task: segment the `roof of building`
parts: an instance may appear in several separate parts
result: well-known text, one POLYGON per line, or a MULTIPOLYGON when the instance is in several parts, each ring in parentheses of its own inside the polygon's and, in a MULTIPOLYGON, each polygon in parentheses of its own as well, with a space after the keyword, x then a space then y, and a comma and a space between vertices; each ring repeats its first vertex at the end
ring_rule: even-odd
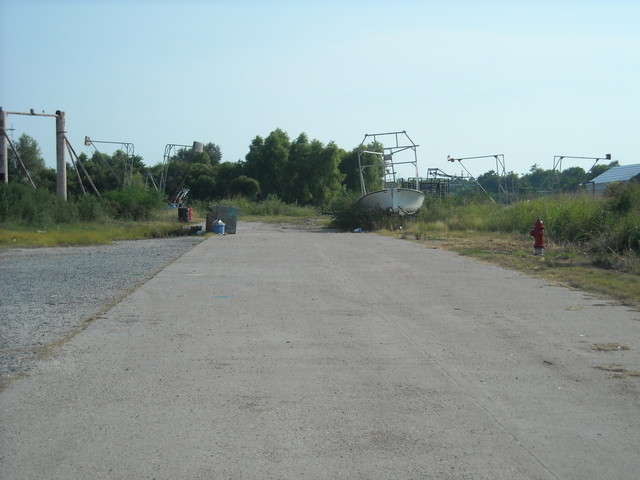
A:
POLYGON ((591 182, 598 184, 600 183, 619 182, 628 181, 637 176, 640 175, 640 164, 632 164, 634 165, 616 166, 611 168, 593 179, 591 182))

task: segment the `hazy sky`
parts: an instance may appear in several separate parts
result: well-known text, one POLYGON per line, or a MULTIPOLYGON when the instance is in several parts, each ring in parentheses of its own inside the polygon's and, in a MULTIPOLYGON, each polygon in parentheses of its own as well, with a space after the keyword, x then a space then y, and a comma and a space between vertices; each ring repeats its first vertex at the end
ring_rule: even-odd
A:
MULTIPOLYGON (((95 140, 133 143, 147 166, 161 163, 166 143, 191 145, 194 140, 219 144, 225 161, 244 159, 253 138, 281 127, 293 140, 302 132, 325 143, 332 141, 348 151, 359 145, 366 133, 405 130, 418 145, 421 177, 429 167, 460 174, 460 165, 445 162, 448 154, 457 157, 504 154, 507 172, 526 173, 534 163, 550 170, 554 155, 599 157, 609 153, 622 164, 640 163, 640 0, 511 0, 371 1, 345 0, 255 1, 29 0, 0 0, 0 106, 6 111, 66 112, 68 137, 78 153, 93 151, 83 145, 85 134, 95 140)), ((55 119, 9 115, 8 125, 15 140, 24 132, 38 140, 48 165, 55 166, 55 119)), ((496 168, 494 159, 464 162, 474 175, 496 168)), ((591 160, 564 160, 563 168, 577 165, 589 169, 591 160)), ((96 145, 105 153, 113 153, 117 145, 96 145)))

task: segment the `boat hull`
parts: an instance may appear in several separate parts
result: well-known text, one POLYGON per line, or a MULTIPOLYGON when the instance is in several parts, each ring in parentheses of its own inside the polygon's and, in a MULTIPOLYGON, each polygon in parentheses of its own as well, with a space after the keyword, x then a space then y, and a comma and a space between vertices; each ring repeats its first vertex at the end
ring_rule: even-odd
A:
POLYGON ((393 211, 399 213, 412 213, 419 209, 422 205, 424 200, 424 193, 418 190, 402 188, 389 188, 372 192, 361 197, 359 201, 365 208, 373 209, 376 208, 393 211))

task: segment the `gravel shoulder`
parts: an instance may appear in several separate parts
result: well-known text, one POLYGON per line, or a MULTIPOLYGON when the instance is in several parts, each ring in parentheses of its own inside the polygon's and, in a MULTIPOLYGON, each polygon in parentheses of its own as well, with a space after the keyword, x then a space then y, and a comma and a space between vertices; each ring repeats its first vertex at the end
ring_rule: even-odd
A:
POLYGON ((3 287, 0 302, 0 389, 14 378, 27 372, 37 358, 47 354, 51 347, 84 327, 86 323, 138 285, 146 281, 165 266, 201 242, 201 238, 186 237, 116 242, 110 245, 89 247, 72 247, 29 249, 0 249, 0 283, 3 287))

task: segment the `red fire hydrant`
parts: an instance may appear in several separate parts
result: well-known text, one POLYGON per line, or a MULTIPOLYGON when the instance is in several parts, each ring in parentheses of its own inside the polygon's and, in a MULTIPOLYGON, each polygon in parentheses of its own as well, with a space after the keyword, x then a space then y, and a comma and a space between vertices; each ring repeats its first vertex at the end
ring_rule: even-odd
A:
POLYGON ((539 217, 535 223, 533 230, 530 231, 530 235, 534 237, 534 255, 544 255, 544 226, 542 221, 539 217))

